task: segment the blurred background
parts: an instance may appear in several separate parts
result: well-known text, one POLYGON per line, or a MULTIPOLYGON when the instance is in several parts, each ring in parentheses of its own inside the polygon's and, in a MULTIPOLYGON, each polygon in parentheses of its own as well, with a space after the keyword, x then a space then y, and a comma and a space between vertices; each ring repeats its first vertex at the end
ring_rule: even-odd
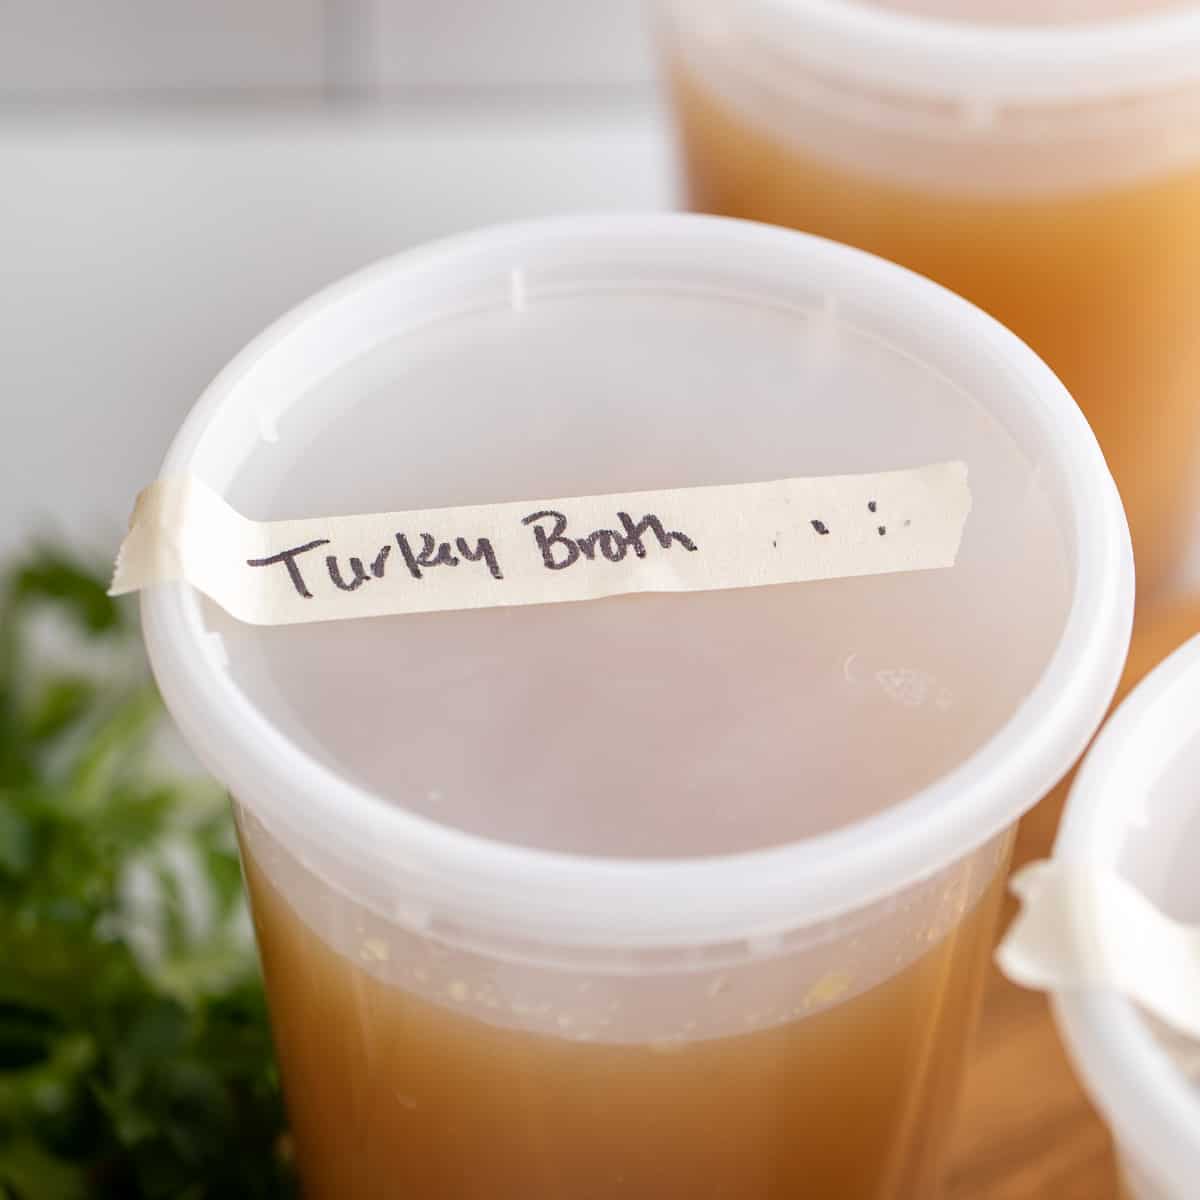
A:
MULTIPOLYGON (((133 495, 153 474, 180 418, 222 365, 268 323, 316 289, 371 261, 431 238, 488 223, 574 210, 668 208, 682 203, 665 102, 655 77, 650 19, 638 0, 211 0, 0 0, 0 347, 7 370, 8 435, 0 444, 0 554, 41 533, 108 549, 123 527, 133 495)), ((1195 544, 1176 586, 1200 579, 1200 518, 1195 544)))
POLYGON ((204 387, 245 342, 311 292, 380 257, 473 226, 570 210, 663 208, 672 202, 671 164, 637 0, 0 0, 0 359, 5 369, 0 440, 0 1196, 3 1200, 276 1199, 293 1195, 289 1148, 226 798, 200 777, 165 726, 141 657, 135 607, 107 600, 103 583, 137 491, 154 477, 171 435, 204 387))
POLYGON ((673 198, 667 134, 655 92, 644 14, 636 0, 106 0, 0 0, 0 352, 6 367, 7 435, 0 439, 0 554, 39 530, 108 548, 122 529, 135 492, 153 477, 172 432, 202 389, 238 348, 289 307, 350 270, 423 240, 486 223, 572 210, 665 208, 673 198))
MULTIPOLYGON (((192 803, 180 784, 153 784, 140 737, 151 721, 106 657, 91 672, 24 669, 9 644, 18 611, 42 601, 65 610, 88 640, 119 626, 123 656, 137 655, 135 621, 106 606, 97 578, 118 540, 136 492, 154 477, 169 439, 205 385, 252 336, 315 290, 376 259, 432 238, 489 223, 576 210, 674 208, 683 197, 641 0, 0 0, 0 361, 5 368, 0 446, 0 563, 8 564, 0 606, 0 799, 0 886, 0 983, 0 1082, 0 1197, 46 1200, 77 1196, 287 1196, 274 1175, 252 1194, 244 1180, 231 1192, 219 1173, 231 1129, 244 1129, 248 1155, 285 1144, 223 798, 202 804, 188 842, 224 865, 228 919, 146 946, 181 883, 177 814, 192 803), (80 1059, 55 1059, 61 1030, 93 1029, 95 1013, 62 1006, 65 994, 119 977, 121 1002, 142 1024, 116 1024, 80 1059), (77 796, 96 813, 141 814, 100 857, 79 839, 77 796), (129 922, 129 945, 80 971, 79 945, 113 915, 129 922), (33 542, 86 549, 97 572, 89 581, 68 560, 16 557, 33 542), (194 1115, 204 1068, 243 1105, 194 1115), (64 917, 63 896, 82 878, 109 889, 64 917), (33 830, 55 847, 63 883, 35 856, 33 830), (164 1133, 157 1121, 182 1096, 189 1115, 164 1133), (89 1082, 102 1072, 112 1085, 98 1110, 89 1082), (164 1055, 182 1065, 172 1077, 159 1077, 164 1055), (12 968, 46 950, 21 980, 12 968)), ((1070 1074, 1041 999, 993 980, 948 1194, 953 1200, 1104 1199, 1116 1195, 1107 1137, 1070 1074)), ((1198 626, 1195 606, 1137 657, 1131 679, 1198 626)), ((1200 513, 1190 551, 1169 592, 1178 598, 1200 585, 1200 513)), ((1030 837, 1030 856, 1047 852, 1058 809, 1047 807, 1030 837)))

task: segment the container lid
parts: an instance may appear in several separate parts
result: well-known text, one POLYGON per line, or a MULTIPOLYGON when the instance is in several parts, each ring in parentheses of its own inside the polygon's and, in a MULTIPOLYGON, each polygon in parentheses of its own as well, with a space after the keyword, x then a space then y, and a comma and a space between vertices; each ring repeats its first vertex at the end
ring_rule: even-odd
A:
MULTIPOLYGON (((1073 787, 1054 852, 1055 860, 1079 860, 1116 870, 1172 919, 1200 925, 1200 889, 1195 868, 1200 852, 1200 637, 1196 637, 1170 656, 1133 691, 1098 737, 1073 787)), ((1130 999, 1106 990, 1082 990, 1055 996, 1056 1013, 1071 1054, 1091 1095, 1109 1120, 1120 1142, 1144 1168, 1180 1187, 1179 1195, 1190 1195, 1200 1177, 1200 1082, 1190 1079, 1153 1024, 1130 999)))
POLYGON ((950 864, 1006 828, 1068 769, 1102 716, 1125 654, 1133 595, 1129 541, 1116 491, 1091 432, 1063 387, 1028 348, 984 314, 937 286, 879 259, 791 231, 713 218, 674 215, 562 219, 475 233, 386 261, 324 292, 264 333, 210 387, 173 443, 163 475, 193 472, 251 519, 333 515, 869 472, 957 459, 967 463, 974 507, 953 569, 815 583, 269 628, 242 627, 182 584, 147 592, 142 611, 155 674, 186 735, 216 775, 313 869, 366 901, 520 937, 580 945, 661 946, 745 939, 808 925, 886 897, 950 864))
MULTIPOLYGON (((854 2, 850 0, 757 0, 739 11, 736 23, 764 53, 809 63, 827 75, 852 78, 866 88, 941 98, 958 103, 1031 105, 1093 101, 1163 91, 1200 82, 1200 10, 1195 6, 1091 5, 1092 21, 1079 19, 1080 7, 1072 8, 1071 19, 1056 19, 1051 6, 1039 20, 1027 9, 1024 21, 1015 20, 1013 6, 1002 1, 967 8, 942 4, 854 2)), ((715 35, 722 21, 719 9, 710 16, 715 35)))

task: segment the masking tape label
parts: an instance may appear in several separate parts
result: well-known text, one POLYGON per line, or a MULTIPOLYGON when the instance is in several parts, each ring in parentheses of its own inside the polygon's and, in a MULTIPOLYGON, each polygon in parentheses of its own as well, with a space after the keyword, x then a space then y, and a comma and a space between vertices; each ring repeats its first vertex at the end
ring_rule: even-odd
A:
POLYGON ((1119 991, 1178 1032, 1200 1039, 1200 929, 1181 924, 1164 915, 1139 891, 1108 866, 1084 862, 1057 860, 1032 864, 1013 876, 1010 886, 1023 905, 997 952, 997 964, 1013 982, 1036 990, 1061 991, 1102 988, 1119 991))
POLYGON ((711 590, 952 567, 971 505, 965 463, 950 462, 910 470, 378 514, 257 522, 244 518, 196 476, 163 478, 141 493, 116 565, 111 594, 121 594, 161 582, 185 579, 243 622, 283 624, 443 610, 584 600, 630 593, 711 590))

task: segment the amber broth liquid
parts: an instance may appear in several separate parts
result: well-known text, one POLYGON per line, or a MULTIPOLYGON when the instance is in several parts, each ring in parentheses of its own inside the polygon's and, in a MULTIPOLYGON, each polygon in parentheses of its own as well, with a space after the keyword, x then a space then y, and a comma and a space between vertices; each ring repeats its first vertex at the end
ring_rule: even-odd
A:
POLYGON ((247 855, 246 867, 285 1091, 307 1200, 930 1200, 936 1193, 967 1043, 990 953, 1003 869, 951 934, 881 985, 812 1015, 740 1035, 662 1044, 588 1043, 495 1025, 432 1003, 382 981, 317 936, 247 855))
POLYGON ((1061 195, 1012 194, 991 198, 960 190, 922 190, 815 160, 789 141, 755 121, 682 68, 673 75, 675 106, 685 154, 691 208, 798 228, 873 252, 932 278, 980 306, 1023 338, 1056 372, 1089 418, 1120 489, 1132 530, 1141 593, 1161 582, 1187 538, 1200 425, 1200 167, 1140 183, 1061 195))

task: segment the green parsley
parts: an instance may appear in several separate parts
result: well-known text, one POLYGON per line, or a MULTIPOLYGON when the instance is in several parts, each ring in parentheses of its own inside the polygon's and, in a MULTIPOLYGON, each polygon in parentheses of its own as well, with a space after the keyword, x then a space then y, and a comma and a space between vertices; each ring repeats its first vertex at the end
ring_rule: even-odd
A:
POLYGON ((38 549, 0 576, 0 1199, 5 1200, 279 1200, 296 1195, 263 995, 240 878, 228 801, 213 784, 164 762, 162 707, 145 670, 131 611, 107 596, 101 574, 54 550, 38 549))

